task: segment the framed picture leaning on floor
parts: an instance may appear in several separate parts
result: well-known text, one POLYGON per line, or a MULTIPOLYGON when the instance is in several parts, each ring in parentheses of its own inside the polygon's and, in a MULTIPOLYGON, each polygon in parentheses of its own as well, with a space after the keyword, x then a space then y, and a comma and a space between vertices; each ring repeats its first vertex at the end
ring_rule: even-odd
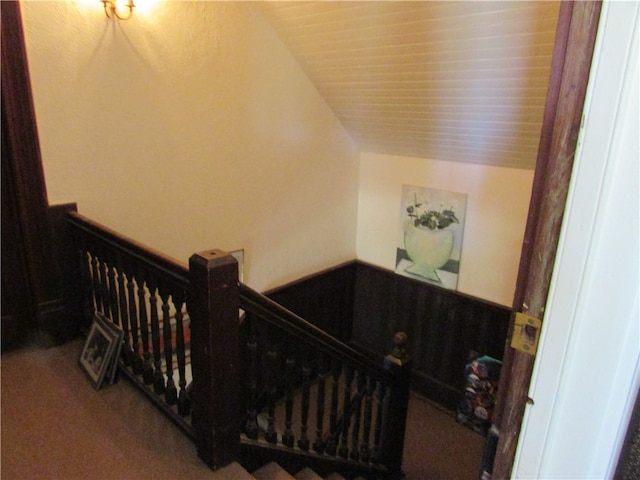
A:
POLYGON ((122 330, 100 314, 95 312, 93 322, 83 348, 79 361, 80 364, 96 389, 100 388, 106 378, 109 382, 113 381, 117 367, 117 361, 120 351, 123 334, 122 330))

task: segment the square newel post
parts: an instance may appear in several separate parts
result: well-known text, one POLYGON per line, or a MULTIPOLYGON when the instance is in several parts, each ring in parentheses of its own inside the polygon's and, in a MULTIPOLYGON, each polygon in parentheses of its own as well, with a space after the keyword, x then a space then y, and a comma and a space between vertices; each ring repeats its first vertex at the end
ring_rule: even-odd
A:
POLYGON ((390 480, 399 480, 403 478, 402 465, 410 389, 410 385, 412 366, 412 360, 406 349, 407 335, 403 332, 397 332, 394 337, 394 347, 392 353, 386 356, 384 362, 385 368, 392 372, 395 378, 395 383, 390 393, 387 406, 387 417, 383 445, 383 456, 386 460, 386 464, 390 469, 390 480))
POLYGON ((193 402, 192 423, 194 429, 198 454, 202 460, 215 470, 239 458, 240 448, 240 429, 242 414, 240 407, 239 360, 238 330, 239 326, 238 313, 239 309, 238 266, 235 257, 220 250, 212 250, 193 254, 189 261, 190 279, 190 292, 188 307, 191 323, 191 356, 193 380, 192 397, 193 402))

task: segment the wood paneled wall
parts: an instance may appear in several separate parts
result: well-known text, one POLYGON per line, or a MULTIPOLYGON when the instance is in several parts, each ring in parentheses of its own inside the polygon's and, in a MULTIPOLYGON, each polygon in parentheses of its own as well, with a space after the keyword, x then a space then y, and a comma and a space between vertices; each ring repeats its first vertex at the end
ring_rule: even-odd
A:
POLYGON ((356 266, 356 262, 350 262, 314 274, 264 293, 270 298, 296 314, 327 332, 343 342, 348 342, 351 337, 356 266))
POLYGON ((465 382, 464 368, 472 351, 502 360, 511 313, 510 309, 483 300, 440 288, 396 274, 390 271, 362 263, 357 263, 352 340, 363 347, 380 352, 386 351, 389 347, 388 343, 394 332, 403 331, 408 334, 409 349, 414 361, 412 384, 413 389, 445 407, 455 409, 461 397, 465 382))
POLYGON ((268 296, 292 311, 343 340, 349 341, 364 350, 383 355, 391 351, 393 335, 397 331, 405 331, 409 338, 409 348, 414 360, 412 386, 414 390, 446 408, 454 410, 461 397, 465 383, 464 368, 472 351, 502 359, 511 313, 509 308, 452 291, 443 289, 399 275, 393 272, 360 262, 350 262, 305 278, 266 293, 268 296))

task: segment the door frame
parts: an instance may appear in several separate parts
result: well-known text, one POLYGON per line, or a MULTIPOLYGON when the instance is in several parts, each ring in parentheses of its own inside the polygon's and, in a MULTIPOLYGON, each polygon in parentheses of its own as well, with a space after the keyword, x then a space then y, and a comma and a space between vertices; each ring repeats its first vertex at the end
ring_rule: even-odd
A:
MULTIPOLYGON (((530 205, 513 305, 514 310, 542 318, 549 289, 567 195, 599 18, 601 2, 563 1, 561 3, 548 92, 530 205)), ((27 150, 31 173, 26 172, 22 185, 38 183, 34 213, 46 224, 47 201, 26 61, 23 57, 16 61, 14 48, 9 49, 4 41, 6 33, 20 31, 19 39, 13 36, 12 42, 17 43, 24 56, 24 42, 18 2, 3 2, 2 19, 3 53, 2 57, 3 101, 15 99, 7 108, 18 115, 9 127, 11 139, 27 150), (17 76, 23 80, 8 83, 17 76)), ((513 464, 527 397, 534 360, 531 355, 516 351, 506 346, 498 403, 493 423, 500 432, 493 471, 493 479, 509 478, 513 464)), ((52 282, 45 268, 33 276, 35 294, 45 301, 51 296, 52 282)), ((26 231, 34 234, 28 242, 35 242, 32 250, 46 266, 50 263, 46 245, 42 245, 42 237, 31 222, 26 231)), ((31 263, 33 269, 39 269, 43 263, 36 261, 31 263)), ((31 188, 26 193, 35 193, 31 188)))
MULTIPOLYGON (((550 79, 530 205, 512 310, 544 320, 544 311, 550 287, 578 138, 602 5, 601 1, 562 1, 560 7, 550 79)), ((492 473, 494 479, 510 478, 528 396, 535 356, 515 349, 506 344, 497 403, 493 424, 498 437, 492 473)))
POLYGON ((1 86, 2 108, 2 173, 10 175, 2 181, 11 184, 12 202, 22 245, 14 246, 16 255, 24 256, 24 271, 29 286, 28 301, 31 305, 27 314, 28 318, 7 318, 3 320, 25 322, 18 327, 20 334, 15 346, 19 346, 19 340, 29 341, 35 335, 38 342, 62 341, 74 334, 65 329, 70 322, 63 297, 62 263, 58 257, 57 244, 59 221, 53 217, 61 208, 49 206, 35 115, 19 1, 3 1, 0 11, 0 31, 2 47, 0 54, 2 79, 1 86))

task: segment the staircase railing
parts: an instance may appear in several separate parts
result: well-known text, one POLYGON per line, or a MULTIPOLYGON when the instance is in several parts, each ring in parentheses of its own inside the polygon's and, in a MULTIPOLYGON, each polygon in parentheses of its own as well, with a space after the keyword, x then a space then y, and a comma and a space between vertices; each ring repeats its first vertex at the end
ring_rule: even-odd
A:
POLYGON ((245 285, 240 284, 240 305, 246 315, 242 331, 244 354, 243 372, 246 415, 243 427, 243 446, 248 458, 263 463, 265 454, 275 456, 280 464, 294 472, 310 464, 320 475, 338 471, 348 478, 359 475, 369 478, 400 478, 408 399, 411 364, 404 350, 405 334, 396 334, 394 351, 384 359, 373 358, 343 343, 245 285))
POLYGON ((320 473, 340 472, 348 478, 358 475, 368 478, 400 478, 411 365, 403 350, 404 336, 396 336, 394 352, 383 359, 374 358, 350 347, 238 281, 238 266, 234 257, 217 249, 192 255, 188 267, 73 212, 68 220, 75 249, 76 274, 70 281, 70 288, 77 293, 76 311, 86 323, 96 310, 124 331, 120 370, 195 441, 199 456, 214 469, 238 460, 251 469, 274 459, 293 472, 309 465, 320 473))
POLYGON ((69 230, 76 255, 72 261, 76 264, 75 274, 70 280, 69 287, 74 293, 76 315, 86 325, 95 310, 123 329, 124 336, 120 361, 123 372, 186 433, 193 437, 193 430, 188 420, 191 410, 191 399, 187 366, 189 361, 190 321, 186 306, 187 294, 190 288, 189 270, 187 266, 101 225, 73 211, 68 218, 69 230))

